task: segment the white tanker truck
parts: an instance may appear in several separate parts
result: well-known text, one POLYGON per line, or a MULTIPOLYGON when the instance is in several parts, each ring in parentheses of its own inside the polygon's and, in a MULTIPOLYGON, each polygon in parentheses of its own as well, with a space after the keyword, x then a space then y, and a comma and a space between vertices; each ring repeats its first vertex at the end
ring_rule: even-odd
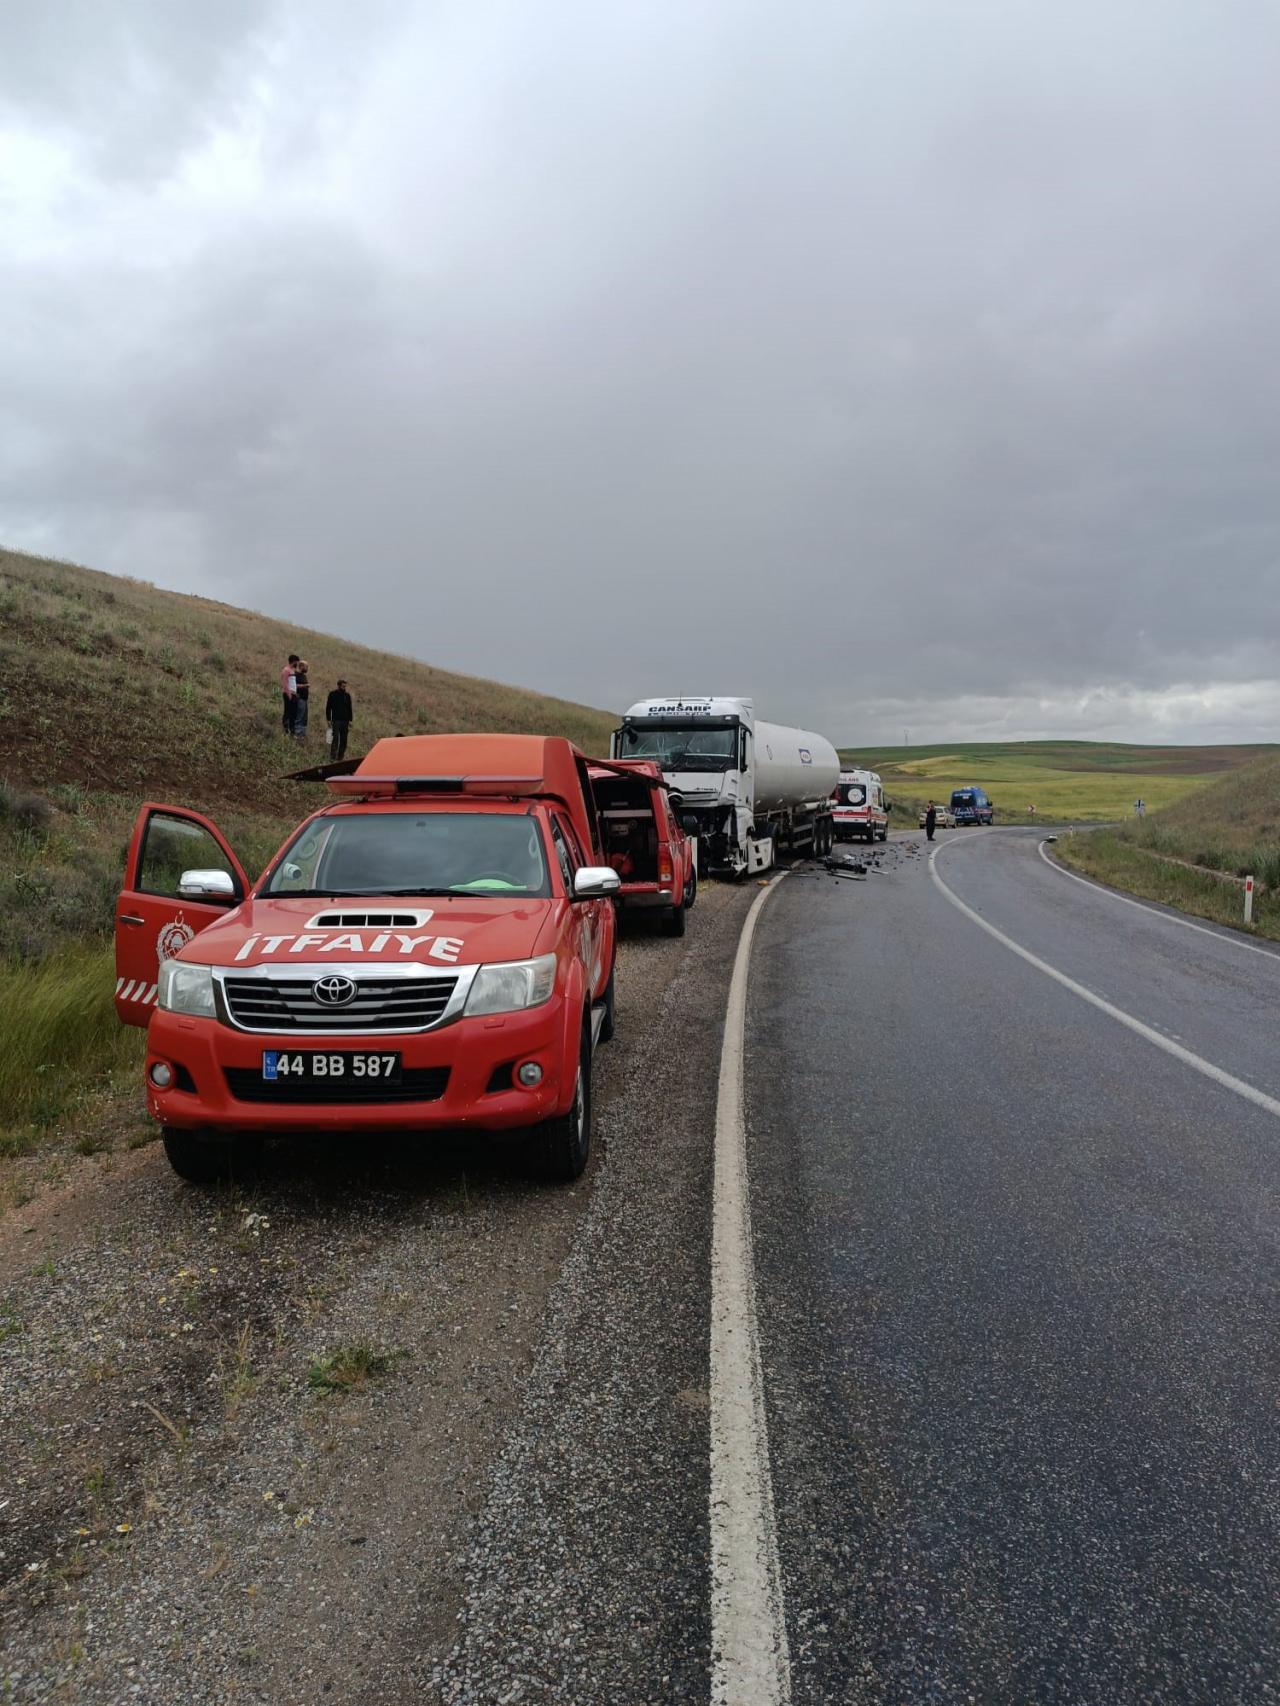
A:
POLYGON ((616 758, 649 758, 658 761, 687 830, 698 835, 700 866, 745 875, 770 868, 779 849, 812 852, 816 857, 830 851, 834 839, 831 796, 841 768, 835 750, 825 737, 756 720, 752 699, 725 697, 651 698, 633 705, 612 737, 611 755, 616 758))

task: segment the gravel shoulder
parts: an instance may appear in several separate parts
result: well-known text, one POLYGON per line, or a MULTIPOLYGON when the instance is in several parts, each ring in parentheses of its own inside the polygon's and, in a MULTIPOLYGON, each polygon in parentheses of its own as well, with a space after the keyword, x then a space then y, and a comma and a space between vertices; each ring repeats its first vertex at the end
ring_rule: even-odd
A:
POLYGON ((598 1055, 596 1156, 585 1180, 567 1192, 532 1183, 509 1154, 461 1140, 424 1157, 409 1147, 274 1153, 254 1180, 207 1192, 177 1182, 156 1144, 89 1157, 0 1219, 0 1424, 9 1454, 0 1501, 0 1676, 13 1702, 399 1702, 411 1697, 488 1700, 499 1676, 524 1700, 687 1698, 646 1677, 641 1693, 590 1692, 611 1632, 637 1665, 666 1618, 665 1652, 692 1630, 696 1670, 705 1562, 662 1533, 652 1500, 673 1476, 690 1521, 705 1520, 705 1197, 719 1032, 738 921, 755 891, 708 884, 680 944, 637 925, 620 949, 618 1040, 598 1055), (623 1549, 651 1546, 648 1587, 622 1607, 599 1599, 585 1561, 600 1529, 623 1549))

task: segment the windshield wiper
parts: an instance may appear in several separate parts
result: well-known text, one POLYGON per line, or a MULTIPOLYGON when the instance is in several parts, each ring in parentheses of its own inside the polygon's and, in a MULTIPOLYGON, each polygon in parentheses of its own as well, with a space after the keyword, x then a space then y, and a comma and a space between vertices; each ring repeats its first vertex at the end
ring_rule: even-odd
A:
POLYGON ((259 898, 345 898, 351 891, 322 888, 271 888, 261 893, 259 898))
POLYGON ((381 887, 360 891, 352 890, 342 891, 351 898, 369 898, 374 897, 405 898, 445 897, 457 893, 456 889, 443 887, 381 887))

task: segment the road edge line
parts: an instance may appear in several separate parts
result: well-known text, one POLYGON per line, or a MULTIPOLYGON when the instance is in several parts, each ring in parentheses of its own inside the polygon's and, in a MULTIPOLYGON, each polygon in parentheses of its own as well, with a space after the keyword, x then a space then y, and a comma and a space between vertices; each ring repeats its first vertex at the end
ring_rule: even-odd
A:
POLYGON ((930 855, 930 874, 934 883, 949 902, 1009 950, 1089 1004, 1183 1063, 1249 1102, 1280 1118, 1280 1101, 1220 1068, 1096 994, 1023 947, 959 898, 942 879, 935 867, 940 847, 930 855))
POLYGON ((710 1433, 711 1700, 714 1706, 788 1706, 791 1696, 789 1655, 779 1563, 757 1312, 746 1147, 744 1073, 746 1000, 752 942, 762 908, 785 876, 784 871, 757 896, 744 921, 734 962, 726 1006, 717 1097, 712 1218, 709 1403, 710 1433))
POLYGON ((1240 938, 1238 933, 1230 933, 1231 926, 1213 927, 1195 922, 1157 904, 1148 902, 1117 892, 1106 884, 1070 870, 1045 852, 1046 841, 1042 840, 1038 846, 1041 859, 1055 872, 1079 883, 1105 898, 1128 905, 1234 947, 1275 960, 1280 958, 1280 950, 1267 948, 1240 938))

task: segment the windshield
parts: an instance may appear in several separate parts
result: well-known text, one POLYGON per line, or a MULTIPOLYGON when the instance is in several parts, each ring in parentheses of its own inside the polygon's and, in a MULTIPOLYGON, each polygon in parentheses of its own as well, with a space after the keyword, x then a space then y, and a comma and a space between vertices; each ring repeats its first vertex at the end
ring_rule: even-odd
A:
POLYGON ((837 792, 838 803, 853 806, 862 805, 866 800, 866 789, 864 785, 855 783, 849 784, 843 782, 838 785, 837 792))
POLYGON ((465 812, 365 812, 355 815, 317 819, 303 826, 274 869, 262 893, 346 897, 366 895, 516 894, 546 896, 550 891, 540 828, 532 816, 469 811, 465 812))
POLYGON ((954 792, 950 800, 952 808, 973 806, 976 802, 976 797, 972 790, 954 792))
POLYGON ((621 749, 617 756, 624 758, 654 758, 664 771, 687 770, 724 770, 734 766, 737 756, 737 727, 708 727, 696 725, 684 728, 660 727, 636 727, 628 725, 621 732, 621 749))

